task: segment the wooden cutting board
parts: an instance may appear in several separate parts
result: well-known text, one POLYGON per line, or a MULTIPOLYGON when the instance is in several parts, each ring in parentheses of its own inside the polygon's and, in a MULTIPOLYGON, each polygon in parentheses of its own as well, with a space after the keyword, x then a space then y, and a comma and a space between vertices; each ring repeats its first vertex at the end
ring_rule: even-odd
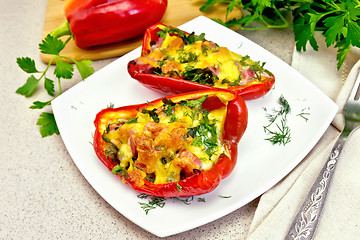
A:
MULTIPOLYGON (((210 18, 219 18, 225 21, 226 11, 226 7, 229 5, 217 4, 209 9, 204 13, 198 9, 207 1, 205 0, 168 0, 168 6, 165 14, 162 20, 163 24, 171 25, 176 27, 198 16, 203 15, 210 18)), ((98 47, 91 48, 86 50, 78 48, 73 40, 70 40, 61 53, 61 55, 69 57, 79 61, 84 59, 97 60, 121 56, 137 47, 141 46, 142 42, 142 35, 138 38, 130 41, 98 47)), ((67 0, 48 0, 43 35, 44 37, 53 30, 63 23, 65 19, 63 7, 66 1, 67 0)), ((241 16, 241 12, 239 9, 235 9, 228 17, 228 19, 241 16)), ((50 62, 51 55, 40 54, 42 61, 46 63, 50 62)), ((63 36, 63 40, 67 39, 63 36)))

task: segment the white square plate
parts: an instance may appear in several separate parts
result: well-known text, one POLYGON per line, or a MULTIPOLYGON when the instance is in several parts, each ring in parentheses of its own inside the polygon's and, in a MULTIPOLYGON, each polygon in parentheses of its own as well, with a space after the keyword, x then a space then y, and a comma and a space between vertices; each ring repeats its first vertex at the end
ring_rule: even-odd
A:
POLYGON ((146 102, 162 97, 162 95, 144 87, 130 77, 127 71, 127 63, 140 55, 141 49, 139 48, 125 55, 97 72, 83 82, 76 85, 57 98, 52 103, 53 111, 63 140, 73 160, 83 175, 99 194, 120 213, 141 227, 154 234, 161 237, 172 235, 197 227, 224 216, 248 203, 272 187, 294 168, 308 153, 314 146, 328 127, 337 110, 337 106, 323 93, 295 70, 278 58, 259 46, 235 32, 224 27, 205 17, 199 17, 179 27, 180 29, 198 34, 205 32, 205 37, 242 55, 248 55, 255 61, 266 62, 265 68, 272 72, 276 79, 275 88, 263 98, 247 102, 249 114, 248 127, 238 147, 238 163, 230 176, 222 181, 216 190, 202 196, 206 202, 194 200, 188 205, 173 199, 167 199, 164 207, 149 211, 147 216, 139 204, 142 200, 136 196, 140 194, 123 183, 104 166, 97 158, 92 147, 93 122, 97 113, 112 103, 116 107, 146 102), (274 145, 263 139, 270 137, 264 133, 263 127, 269 122, 265 115, 272 109, 278 107, 278 99, 282 94, 291 106, 291 113, 288 117, 288 124, 291 130, 291 142, 286 145, 274 145), (309 115, 307 121, 298 114, 305 110, 309 115), (220 196, 230 196, 225 198, 220 196))

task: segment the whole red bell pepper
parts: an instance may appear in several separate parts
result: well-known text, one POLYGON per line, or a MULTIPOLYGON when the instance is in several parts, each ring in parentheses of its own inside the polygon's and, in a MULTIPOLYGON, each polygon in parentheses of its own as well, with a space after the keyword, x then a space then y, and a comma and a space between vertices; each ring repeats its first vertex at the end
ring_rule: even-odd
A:
MULTIPOLYGON (((171 96, 142 104, 104 109, 97 114, 94 123, 96 128, 95 130, 93 144, 96 154, 105 166, 114 173, 118 175, 123 182, 129 184, 134 189, 140 192, 162 197, 184 197, 204 194, 212 191, 219 185, 220 181, 231 173, 235 166, 237 158, 237 146, 247 126, 247 108, 244 100, 238 95, 232 92, 221 90, 205 90, 171 96), (177 181, 157 184, 152 181, 145 178, 138 174, 148 170, 148 166, 140 161, 140 150, 144 145, 149 146, 148 141, 135 144, 131 144, 135 142, 134 134, 131 130, 127 139, 125 139, 123 144, 130 143, 132 154, 130 157, 135 160, 127 170, 119 166, 119 162, 122 157, 114 157, 119 155, 119 152, 111 153, 111 143, 117 144, 118 140, 109 139, 108 134, 114 134, 117 136, 124 136, 124 133, 117 132, 122 127, 125 122, 133 122, 137 117, 139 112, 155 113, 162 108, 166 108, 168 102, 172 106, 186 102, 191 102, 193 99, 196 102, 200 101, 201 107, 201 111, 210 112, 219 109, 223 109, 225 115, 222 130, 219 134, 224 152, 218 155, 216 160, 210 168, 205 170, 194 169, 184 177, 177 181), (128 169, 132 168, 132 172, 128 169)), ((144 126, 152 125, 150 132, 154 132, 157 127, 154 115, 151 121, 144 126)), ((147 148, 147 154, 156 154, 161 150, 156 145, 153 150, 147 148)), ((185 161, 178 165, 182 167, 181 174, 188 166, 185 161)), ((175 136, 177 130, 173 130, 165 135, 170 135, 175 136)), ((182 137, 182 142, 192 138, 187 135, 182 137)), ((195 162, 199 159, 190 153, 188 154, 195 162)), ((175 165, 176 158, 171 160, 169 164, 175 165)), ((178 145, 179 140, 170 140, 167 142, 173 142, 178 145)), ((184 120, 179 120, 178 124, 184 120)), ((158 138, 154 138, 155 143, 158 138)), ((147 155, 150 157, 154 155, 147 155)))
MULTIPOLYGON (((237 92, 246 100, 256 99, 263 96, 271 89, 275 82, 275 78, 273 74, 264 68, 257 62, 252 62, 246 55, 243 61, 248 65, 244 68, 240 69, 241 61, 234 61, 234 64, 238 66, 241 80, 236 84, 229 84, 222 86, 215 87, 213 83, 200 83, 186 78, 183 70, 180 74, 173 74, 170 70, 166 70, 175 76, 164 75, 157 72, 164 58, 169 47, 162 48, 161 45, 164 40, 161 34, 166 28, 170 36, 176 36, 183 40, 174 44, 179 44, 177 53, 183 51, 189 51, 183 47, 192 39, 199 37, 199 41, 203 41, 201 50, 205 50, 205 46, 212 51, 220 51, 220 48, 216 44, 209 41, 205 44, 206 39, 201 36, 195 36, 194 33, 188 33, 175 28, 169 27, 161 23, 157 23, 146 30, 143 41, 141 57, 129 62, 128 67, 128 71, 131 76, 147 87, 161 92, 173 94, 206 89, 215 89, 219 88, 237 92), (155 62, 153 56, 149 54, 155 49, 154 48, 160 49, 160 61, 150 64, 149 60, 155 62)), ((205 69, 208 75, 216 78, 218 74, 213 66, 205 69)), ((197 56, 193 54, 194 61, 191 63, 194 64, 198 61, 197 56)), ((179 66, 179 60, 176 60, 175 66, 179 66)), ((168 59, 175 57, 171 53, 168 59)), ((185 61, 183 56, 180 62, 185 61)))
POLYGON ((69 0, 65 3, 64 10, 67 21, 57 29, 54 30, 51 34, 56 37, 67 35, 73 35, 77 46, 81 48, 86 48, 129 40, 145 33, 146 28, 161 20, 167 8, 167 0, 69 0))

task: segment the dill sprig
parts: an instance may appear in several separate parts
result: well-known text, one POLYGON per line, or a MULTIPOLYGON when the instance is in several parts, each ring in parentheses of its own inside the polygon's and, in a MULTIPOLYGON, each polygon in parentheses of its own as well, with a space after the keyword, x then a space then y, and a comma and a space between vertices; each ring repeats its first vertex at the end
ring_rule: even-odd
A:
POLYGON ((190 196, 186 198, 173 197, 173 199, 177 200, 185 204, 186 205, 190 205, 194 199, 194 196, 190 196))
POLYGON ((264 127, 264 129, 266 133, 272 135, 270 136, 272 137, 264 139, 273 143, 274 144, 281 144, 285 145, 291 141, 290 130, 290 128, 286 125, 286 121, 285 119, 281 119, 281 125, 279 126, 280 125, 276 123, 277 129, 277 131, 273 131, 266 127, 264 127))
POLYGON ((310 114, 309 112, 304 112, 307 110, 309 110, 309 108, 303 108, 305 109, 301 109, 303 110, 298 114, 295 116, 299 116, 306 120, 307 122, 309 120, 308 117, 310 114))
POLYGON ((140 202, 139 203, 142 209, 145 211, 146 215, 147 215, 149 211, 154 209, 157 207, 163 208, 165 206, 165 202, 166 198, 154 196, 146 194, 141 194, 137 196, 139 197, 137 198, 143 199, 147 199, 148 201, 148 203, 144 203, 140 202))
MULTIPOLYGON (((162 208, 165 206, 167 198, 159 197, 143 193, 136 196, 140 199, 145 199, 149 201, 146 203, 142 202, 138 202, 143 210, 145 211, 146 215, 148 215, 149 211, 157 208, 158 207, 162 208)), ((183 203, 186 205, 190 205, 193 201, 195 198, 194 196, 190 196, 185 198, 177 197, 173 197, 169 199, 171 199, 182 202, 183 203)), ((198 202, 206 202, 205 198, 198 198, 198 202)))
POLYGON ((270 123, 266 126, 264 126, 264 132, 269 135, 271 137, 264 139, 269 141, 274 144, 280 144, 285 145, 291 141, 291 133, 290 129, 287 125, 287 115, 291 112, 291 108, 287 100, 281 95, 278 101, 280 108, 278 109, 273 109, 273 113, 266 116, 270 123), (273 131, 271 128, 274 124, 276 127, 273 131), (280 121, 280 125, 278 122, 280 121))

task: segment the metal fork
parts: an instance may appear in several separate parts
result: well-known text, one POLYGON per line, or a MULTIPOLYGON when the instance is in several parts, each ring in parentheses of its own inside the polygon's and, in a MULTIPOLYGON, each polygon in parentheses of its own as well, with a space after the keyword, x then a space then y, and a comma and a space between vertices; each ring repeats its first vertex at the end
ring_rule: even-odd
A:
POLYGON ((285 240, 308 240, 313 239, 324 204, 331 181, 334 173, 335 167, 347 138, 353 132, 360 127, 360 102, 359 98, 360 94, 360 73, 358 72, 357 79, 346 103, 343 109, 343 113, 345 121, 345 127, 338 138, 330 154, 328 159, 305 199, 289 229, 285 240))

